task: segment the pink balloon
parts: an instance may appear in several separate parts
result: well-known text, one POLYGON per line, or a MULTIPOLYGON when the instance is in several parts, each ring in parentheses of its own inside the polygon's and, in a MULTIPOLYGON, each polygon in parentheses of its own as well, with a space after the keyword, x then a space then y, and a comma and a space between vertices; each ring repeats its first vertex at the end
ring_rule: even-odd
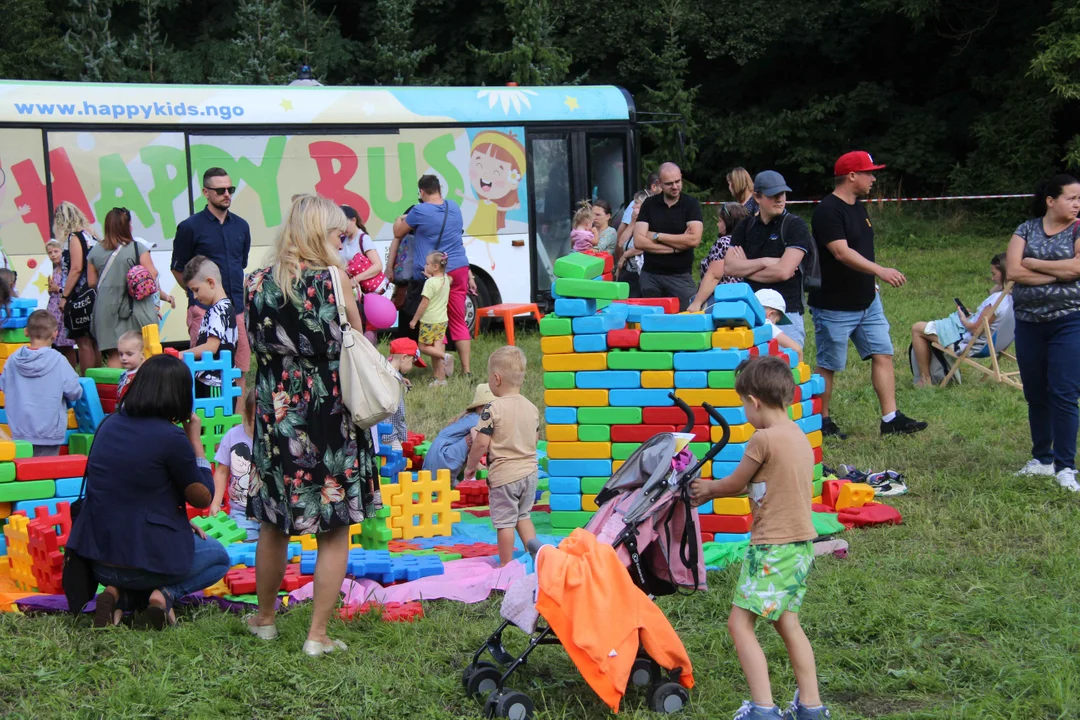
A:
POLYGON ((366 324, 372 328, 382 330, 391 328, 397 319, 398 312, 396 307, 390 299, 382 295, 372 293, 363 295, 363 308, 366 324))

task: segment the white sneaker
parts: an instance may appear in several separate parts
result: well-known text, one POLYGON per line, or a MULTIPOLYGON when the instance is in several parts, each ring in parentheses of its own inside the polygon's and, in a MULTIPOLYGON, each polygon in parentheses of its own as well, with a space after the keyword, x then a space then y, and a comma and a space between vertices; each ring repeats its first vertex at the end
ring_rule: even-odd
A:
POLYGON ((1064 468, 1056 474, 1056 480, 1059 485, 1064 488, 1074 492, 1080 492, 1080 483, 1077 482, 1077 470, 1069 468, 1064 468))
POLYGON ((1017 476, 1052 476, 1056 474, 1052 463, 1045 464, 1036 459, 1031 459, 1026 463, 1024 467, 1015 474, 1017 476))

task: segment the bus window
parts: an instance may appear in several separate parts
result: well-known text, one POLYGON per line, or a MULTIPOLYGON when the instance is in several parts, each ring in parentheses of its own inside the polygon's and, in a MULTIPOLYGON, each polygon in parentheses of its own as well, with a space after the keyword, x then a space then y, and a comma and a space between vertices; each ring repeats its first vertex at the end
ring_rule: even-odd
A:
MULTIPOLYGON (((36 258, 44 257, 44 245, 50 237, 50 214, 45 183, 44 158, 41 129, 0 128, 0 248, 4 252, 0 257, 0 266, 9 268, 10 256, 32 256, 36 258)), ((24 288, 31 274, 23 270, 20 274, 20 291, 24 288)))
POLYGON ((593 199, 599 198, 605 200, 617 211, 629 198, 626 189, 626 135, 597 135, 589 134, 587 138, 588 148, 588 171, 589 193, 593 199))
POLYGON ((570 239, 572 204, 571 195, 572 191, 569 136, 565 134, 542 136, 530 136, 535 211, 536 289, 538 294, 548 294, 554 279, 554 261, 571 251, 570 239))

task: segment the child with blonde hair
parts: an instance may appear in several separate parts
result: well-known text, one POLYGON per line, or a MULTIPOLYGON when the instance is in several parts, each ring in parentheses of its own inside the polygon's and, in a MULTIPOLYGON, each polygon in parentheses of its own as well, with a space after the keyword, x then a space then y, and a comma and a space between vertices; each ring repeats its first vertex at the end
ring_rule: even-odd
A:
POLYGON ((591 204, 586 201, 582 201, 574 215, 572 222, 571 240, 574 253, 594 249, 599 243, 599 235, 594 226, 594 213, 591 204))
POLYGON ((119 337, 117 343, 117 351, 121 367, 125 370, 118 381, 117 394, 117 399, 122 398, 144 360, 144 342, 141 332, 129 331, 119 337))
POLYGON ((444 348, 444 341, 448 324, 448 305, 451 281, 446 273, 447 255, 437 251, 429 253, 426 259, 425 271, 428 276, 422 291, 422 298, 412 319, 409 324, 410 330, 420 326, 418 342, 420 352, 433 359, 434 380, 431 386, 446 386, 446 378, 452 371, 452 356, 447 355, 444 348))
POLYGON ((63 245, 58 241, 53 239, 46 243, 46 252, 52 265, 52 272, 49 280, 48 289, 49 300, 46 308, 58 321, 58 335, 53 347, 64 356, 74 368, 76 364, 75 347, 74 341, 68 338, 66 329, 63 324, 63 314, 60 308, 60 297, 66 281, 66 275, 62 261, 63 245))

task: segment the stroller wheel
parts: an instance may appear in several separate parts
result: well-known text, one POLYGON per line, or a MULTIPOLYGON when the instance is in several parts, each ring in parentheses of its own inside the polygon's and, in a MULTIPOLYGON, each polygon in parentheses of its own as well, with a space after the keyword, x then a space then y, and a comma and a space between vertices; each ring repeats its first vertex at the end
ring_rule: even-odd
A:
POLYGON ((651 684, 658 679, 657 667, 649 657, 638 657, 633 664, 630 677, 630 681, 634 686, 643 687, 651 684))
POLYGON ((689 697, 686 689, 677 683, 671 682, 666 682, 657 686, 652 690, 649 700, 650 709, 656 712, 664 714, 672 714, 681 711, 685 706, 689 697))
POLYGON ((462 678, 463 685, 467 693, 471 696, 485 697, 497 690, 503 673, 499 668, 489 662, 479 662, 475 666, 471 665, 464 670, 462 678))
POLYGON ((485 709, 487 718, 508 718, 512 720, 529 720, 533 719, 534 706, 532 700, 523 693, 507 689, 490 694, 485 709))

